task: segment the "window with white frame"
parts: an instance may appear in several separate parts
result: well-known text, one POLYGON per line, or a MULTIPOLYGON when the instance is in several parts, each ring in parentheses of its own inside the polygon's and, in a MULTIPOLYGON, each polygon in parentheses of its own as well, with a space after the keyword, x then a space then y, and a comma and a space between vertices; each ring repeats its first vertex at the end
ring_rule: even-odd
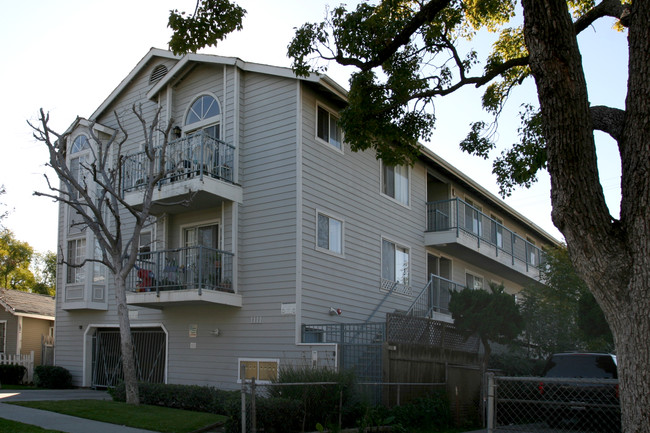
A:
MULTIPOLYGON (((105 265, 101 263, 97 262, 93 262, 93 284, 103 284, 106 282, 107 274, 107 270, 105 265)), ((102 251, 99 240, 95 239, 94 259, 101 260, 102 258, 102 251)))
POLYGON ((316 134, 318 138, 339 150, 342 150, 342 134, 341 129, 338 123, 338 118, 328 110, 319 105, 317 108, 317 129, 316 134))
POLYGON ((482 234, 482 226, 481 213, 482 209, 479 205, 475 203, 470 199, 466 197, 465 202, 466 202, 464 216, 465 214, 465 228, 472 233, 481 236, 482 234))
POLYGON ((533 239, 527 236, 526 241, 527 239, 528 245, 527 243, 526 247, 528 251, 528 263, 534 266, 538 266, 538 250, 533 239))
POLYGON ((382 193, 396 200, 407 207, 409 204, 409 166, 392 166, 382 163, 382 193))
POLYGON ((151 248, 152 244, 152 235, 151 231, 141 231, 139 238, 138 250, 139 254, 139 259, 144 260, 148 260, 150 257, 151 248))
POLYGON ((271 382, 277 380, 279 368, 279 359, 239 359, 239 382, 243 379, 248 380, 255 378, 256 382, 271 382))
POLYGON ((208 94, 204 94, 195 99, 191 105, 186 115, 185 121, 184 132, 192 134, 202 130, 207 136, 217 139, 220 139, 220 132, 221 112, 219 103, 215 97, 208 94))
POLYGON ((492 213, 491 218, 493 220, 492 227, 493 225, 492 236, 492 241, 498 248, 503 248, 503 232, 504 228, 503 224, 503 220, 498 217, 492 213))
POLYGON ((409 285, 410 262, 409 257, 409 249, 386 239, 382 239, 382 279, 388 281, 396 282, 405 286, 409 285))
POLYGON ((5 353, 6 351, 6 330, 7 322, 6 320, 2 320, 1 322, 0 320, 0 353, 5 353))
POLYGON ((343 254, 343 223, 342 221, 322 213, 318 212, 317 221, 317 247, 338 254, 343 254))
POLYGON ((466 272, 466 287, 470 289, 478 290, 482 290, 484 287, 484 278, 481 276, 476 275, 468 272, 466 272))
MULTIPOLYGON (((86 151, 90 149, 90 144, 86 135, 81 134, 74 139, 70 149, 71 159, 70 157, 69 168, 73 178, 82 186, 86 186, 86 168, 83 167, 86 162, 86 151)), ((79 198, 80 195, 79 191, 73 191, 73 198, 79 198)))
POLYGON ((83 267, 75 266, 73 265, 80 265, 86 258, 86 238, 80 238, 68 240, 68 248, 67 263, 68 261, 66 282, 69 284, 81 284, 85 282, 85 275, 83 267))

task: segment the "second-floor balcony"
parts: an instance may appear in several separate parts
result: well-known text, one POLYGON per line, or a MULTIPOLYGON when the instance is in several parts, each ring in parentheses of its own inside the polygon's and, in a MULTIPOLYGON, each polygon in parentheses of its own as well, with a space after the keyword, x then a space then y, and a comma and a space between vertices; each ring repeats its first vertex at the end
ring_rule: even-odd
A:
POLYGON ((229 252, 201 246, 197 246, 142 253, 139 254, 134 268, 127 279, 127 302, 132 305, 160 308, 181 304, 203 302, 240 307, 242 306, 242 300, 233 283, 233 254, 229 252))
MULTIPOLYGON (((155 149, 154 165, 156 170, 161 170, 165 174, 155 187, 153 199, 156 205, 153 209, 154 213, 159 212, 175 213, 188 208, 197 209, 213 206, 216 200, 242 201, 242 188, 235 184, 234 146, 212 137, 202 131, 170 142, 166 147, 163 159, 161 146, 155 149), (189 205, 175 206, 174 203, 179 203, 191 198, 189 205)), ((141 205, 143 200, 142 192, 147 183, 150 161, 145 152, 144 151, 126 156, 123 168, 123 188, 125 200, 130 204, 136 206, 141 205)))
POLYGON ((475 207, 460 199, 452 199, 427 203, 427 226, 425 236, 425 244, 446 250, 465 260, 487 269, 491 269, 511 280, 523 285, 539 278, 539 268, 544 262, 544 253, 539 247, 507 228, 500 222, 488 216, 475 207))

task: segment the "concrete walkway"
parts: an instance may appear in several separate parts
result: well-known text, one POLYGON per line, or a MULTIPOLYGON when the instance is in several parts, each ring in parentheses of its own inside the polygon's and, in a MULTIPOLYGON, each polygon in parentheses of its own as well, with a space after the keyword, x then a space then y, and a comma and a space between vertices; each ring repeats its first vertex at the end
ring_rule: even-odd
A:
POLYGON ((29 408, 5 403, 15 401, 67 400, 90 399, 110 400, 111 398, 107 392, 83 389, 63 390, 0 390, 0 418, 21 422, 26 424, 35 425, 47 429, 56 430, 69 433, 157 433, 147 430, 134 428, 69 416, 52 412, 29 408))

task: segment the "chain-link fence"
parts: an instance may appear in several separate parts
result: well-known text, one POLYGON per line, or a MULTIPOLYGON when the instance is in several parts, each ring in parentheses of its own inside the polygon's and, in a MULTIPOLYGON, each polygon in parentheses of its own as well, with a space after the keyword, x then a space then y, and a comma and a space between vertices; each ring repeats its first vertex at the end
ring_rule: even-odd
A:
POLYGON ((488 375, 488 395, 487 416, 488 432, 566 432, 620 432, 620 407, 618 395, 618 379, 589 379, 526 377, 503 377, 488 375))
POLYGON ((345 427, 356 426, 366 422, 369 426, 382 425, 382 410, 373 410, 370 416, 369 409, 381 408, 388 409, 415 401, 421 397, 445 394, 445 383, 355 383, 352 387, 336 382, 282 383, 259 383, 254 380, 247 380, 242 383, 241 406, 241 416, 237 425, 228 433, 291 432, 316 432, 318 423, 326 430, 340 431, 345 427), (361 413, 359 408, 365 408, 361 413))

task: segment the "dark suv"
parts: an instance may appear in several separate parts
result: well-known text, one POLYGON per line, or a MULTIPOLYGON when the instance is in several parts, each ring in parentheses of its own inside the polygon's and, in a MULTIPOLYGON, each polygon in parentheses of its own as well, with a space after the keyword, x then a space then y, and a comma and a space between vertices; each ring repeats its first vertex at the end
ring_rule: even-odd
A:
POLYGON ((617 431, 620 427, 620 406, 618 396, 618 381, 616 355, 600 353, 562 353, 553 355, 547 363, 543 373, 544 381, 540 382, 538 387, 543 404, 545 420, 552 428, 561 424, 582 424, 588 422, 598 425, 601 429, 607 427, 604 431, 617 431))

